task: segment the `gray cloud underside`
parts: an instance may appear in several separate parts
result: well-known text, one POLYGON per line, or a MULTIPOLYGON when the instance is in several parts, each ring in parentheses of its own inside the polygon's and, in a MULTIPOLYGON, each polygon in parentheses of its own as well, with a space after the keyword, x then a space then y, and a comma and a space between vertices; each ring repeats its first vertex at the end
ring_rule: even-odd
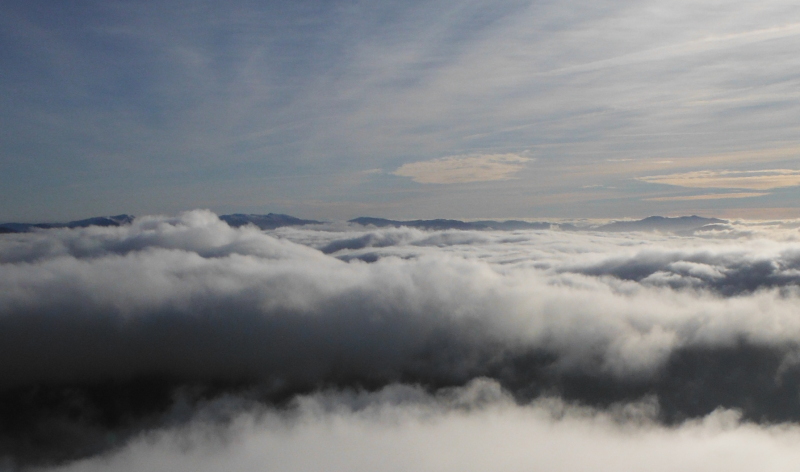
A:
POLYGON ((210 212, 196 211, 173 217, 144 217, 119 228, 60 229, 0 236, 0 415, 0 454, 26 464, 86 457, 120 445, 142 430, 182 424, 196 416, 197 407, 220 398, 239 398, 240 410, 259 404, 279 406, 301 394, 325 388, 374 390, 393 383, 416 384, 431 392, 464 384, 481 376, 493 379, 522 405, 545 394, 602 408, 650 396, 660 406, 652 421, 673 423, 710 414, 719 407, 739 409, 746 419, 770 422, 800 421, 798 398, 800 321, 797 317, 797 264, 800 244, 791 225, 735 223, 692 237, 636 233, 568 233, 556 231, 427 231, 405 228, 370 229, 344 225, 313 229, 288 227, 266 233, 251 227, 231 228, 210 212), (327 255, 318 250, 338 241, 363 241, 327 255))

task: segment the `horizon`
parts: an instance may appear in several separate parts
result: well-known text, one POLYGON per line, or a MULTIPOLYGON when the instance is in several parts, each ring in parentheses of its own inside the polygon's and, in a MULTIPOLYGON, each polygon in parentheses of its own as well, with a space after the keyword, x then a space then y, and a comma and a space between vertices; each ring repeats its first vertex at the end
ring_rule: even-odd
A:
POLYGON ((299 215, 275 212, 257 213, 225 213, 215 212, 209 209, 195 208, 170 214, 164 213, 159 213, 136 215, 128 213, 93 215, 68 220, 64 219, 43 221, 39 220, 19 221, 0 221, 0 225, 13 224, 33 225, 64 224, 80 222, 101 218, 128 217, 132 218, 147 217, 176 217, 182 214, 198 211, 209 211, 218 217, 239 215, 248 216, 285 216, 302 220, 315 220, 322 224, 337 223, 349 223, 361 218, 369 218, 397 222, 405 222, 446 220, 464 222, 473 222, 490 221, 495 222, 518 221, 533 223, 540 222, 544 223, 548 222, 563 223, 580 222, 600 224, 618 221, 641 221, 646 219, 655 218, 675 219, 696 217, 706 219, 717 219, 729 221, 747 221, 758 222, 777 221, 790 222, 800 218, 728 218, 710 215, 687 214, 665 215, 654 214, 641 217, 595 218, 535 217, 480 217, 464 218, 452 217, 442 218, 436 217, 428 218, 400 217, 394 218, 376 215, 361 215, 346 219, 317 219, 299 215))

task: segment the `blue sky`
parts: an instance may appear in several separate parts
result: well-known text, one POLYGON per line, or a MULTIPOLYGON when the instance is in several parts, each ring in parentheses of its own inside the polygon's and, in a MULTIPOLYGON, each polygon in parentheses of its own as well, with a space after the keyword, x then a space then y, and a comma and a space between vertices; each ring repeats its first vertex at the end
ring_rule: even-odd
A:
POLYGON ((800 179, 800 6, 788 1, 410 1, 397 2, 287 1, 156 1, 2 1, 0 7, 0 221, 62 220, 117 213, 171 213, 196 207, 220 212, 283 212, 309 218, 342 219, 358 216, 483 218, 610 217, 693 214, 733 217, 797 217, 800 179))

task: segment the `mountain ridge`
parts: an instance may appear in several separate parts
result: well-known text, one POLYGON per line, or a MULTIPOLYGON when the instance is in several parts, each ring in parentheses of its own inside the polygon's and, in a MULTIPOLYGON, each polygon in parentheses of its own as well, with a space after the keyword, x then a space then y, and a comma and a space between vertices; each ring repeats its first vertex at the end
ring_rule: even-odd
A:
POLYGON ((621 220, 593 227, 579 227, 572 224, 545 222, 529 222, 517 220, 508 220, 502 221, 484 220, 468 222, 448 219, 412 220, 402 221, 371 217, 362 217, 351 219, 349 223, 365 226, 386 227, 411 227, 432 230, 459 229, 464 230, 507 230, 530 229, 558 229, 564 231, 593 231, 612 232, 635 231, 693 231, 708 226, 726 224, 726 220, 691 215, 691 216, 672 217, 652 216, 638 220, 621 220))
MULTIPOLYGON (((532 222, 517 220, 496 221, 492 220, 465 221, 453 219, 430 219, 400 220, 372 217, 360 217, 349 220, 347 223, 380 228, 387 227, 409 227, 427 230, 498 230, 502 231, 525 230, 544 230, 617 232, 638 231, 692 232, 703 228, 718 229, 729 221, 716 218, 709 218, 692 215, 676 217, 650 216, 639 220, 619 220, 597 226, 580 227, 569 223, 558 223, 543 221, 532 222)), ((37 229, 82 228, 93 226, 109 227, 130 224, 136 217, 126 214, 110 216, 102 216, 62 223, 0 223, 0 234, 29 232, 37 229)), ((268 230, 286 226, 300 226, 325 223, 321 221, 298 218, 290 215, 276 213, 260 214, 235 213, 220 215, 219 219, 234 228, 245 226, 251 224, 263 230, 268 230)))
POLYGON ((135 216, 124 214, 110 216, 102 216, 72 221, 65 223, 0 223, 0 233, 23 233, 32 231, 36 229, 78 228, 83 228, 91 226, 109 227, 129 224, 134 220, 135 216))
POLYGON ((268 229, 273 229, 284 226, 299 226, 311 224, 321 224, 322 222, 314 220, 307 220, 284 214, 269 213, 265 215, 257 214, 247 214, 238 213, 234 214, 219 215, 220 220, 224 221, 230 226, 236 228, 250 224, 252 224, 263 230, 268 229))

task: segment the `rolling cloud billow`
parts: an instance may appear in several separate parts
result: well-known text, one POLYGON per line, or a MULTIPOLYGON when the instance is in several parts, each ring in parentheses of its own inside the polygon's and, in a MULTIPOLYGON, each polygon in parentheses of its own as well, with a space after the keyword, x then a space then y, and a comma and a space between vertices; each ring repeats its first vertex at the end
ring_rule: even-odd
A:
POLYGON ((731 470, 785 470, 798 459, 800 408, 800 235, 792 222, 723 222, 693 233, 569 231, 553 229, 484 230, 432 229, 333 223, 263 230, 251 225, 232 227, 209 211, 192 211, 173 217, 145 216, 118 227, 51 228, 0 236, 0 468, 48 470, 218 470, 313 470, 469 470, 655 470, 698 469, 712 464, 731 470))

